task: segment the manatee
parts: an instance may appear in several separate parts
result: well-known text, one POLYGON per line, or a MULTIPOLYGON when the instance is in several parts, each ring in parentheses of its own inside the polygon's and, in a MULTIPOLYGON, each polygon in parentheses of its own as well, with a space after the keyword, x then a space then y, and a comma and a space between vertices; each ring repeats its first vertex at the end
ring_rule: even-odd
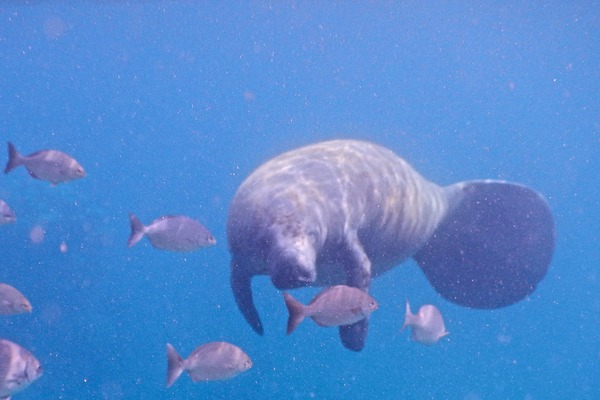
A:
MULTIPOLYGON (((369 291, 372 278, 379 276, 410 257, 414 258, 435 290, 444 298, 459 305, 479 309, 494 309, 508 306, 528 297, 545 276, 553 255, 555 238, 553 217, 547 203, 540 194, 520 184, 494 180, 466 181, 443 187, 426 180, 405 161, 390 150, 372 143, 354 140, 334 140, 314 144, 284 153, 263 164, 247 177, 239 187, 230 205, 227 226, 228 245, 232 256, 230 283, 238 308, 252 328, 261 336, 265 330, 253 301, 251 278, 256 275, 268 275, 276 288, 286 290, 308 286, 329 286, 343 284, 369 291)), ((368 318, 352 324, 340 326, 339 331, 343 346, 358 352, 364 347, 368 329, 368 318)))

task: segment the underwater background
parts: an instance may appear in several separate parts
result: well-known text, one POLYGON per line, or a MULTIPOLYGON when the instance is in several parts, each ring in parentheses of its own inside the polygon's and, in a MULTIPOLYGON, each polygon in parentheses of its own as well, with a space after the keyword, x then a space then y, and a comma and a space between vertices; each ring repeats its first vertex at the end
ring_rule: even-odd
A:
MULTIPOLYGON (((0 178, 0 195, 17 213, 17 223, 0 227, 0 280, 22 291, 34 305, 32 314, 0 317, 0 336, 30 349, 43 364, 44 375, 13 399, 183 399, 196 398, 325 399, 348 398, 409 399, 600 399, 600 3, 592 1, 550 2, 342 1, 322 2, 112 1, 3 1, 0 5, 0 146, 11 140, 24 155, 47 148, 68 152, 86 168, 86 178, 53 187, 28 176, 24 167, 0 178), (341 347, 336 328, 324 329, 307 320, 290 337, 285 335, 287 313, 280 294, 266 277, 253 280, 266 333, 257 337, 238 311, 229 287, 229 255, 225 231, 228 206, 239 184, 263 161, 298 146, 334 138, 359 138, 389 147, 431 181, 444 185, 468 179, 489 178, 520 182, 545 195, 555 216, 557 241, 551 268, 532 296, 516 305, 497 310, 469 310, 440 298, 411 259, 374 281, 371 292, 381 306, 372 316, 366 348, 358 354, 341 347), (170 342, 184 357, 199 345, 216 339, 236 343, 253 358, 254 368, 227 382, 193 383, 185 374, 167 391, 165 343, 170 342), (217 245, 188 254, 154 250, 147 239, 129 250, 126 246, 131 211, 146 224, 164 214, 185 214, 204 223, 216 237, 217 245), (400 332, 406 298, 414 305, 435 304, 443 313, 449 335, 431 348, 411 341, 409 332, 400 332), (43 243, 33 244, 28 235, 35 225, 46 231, 43 243), (58 249, 63 241, 69 246, 65 254, 58 249)), ((293 295, 306 303, 319 289, 296 289, 293 295)))

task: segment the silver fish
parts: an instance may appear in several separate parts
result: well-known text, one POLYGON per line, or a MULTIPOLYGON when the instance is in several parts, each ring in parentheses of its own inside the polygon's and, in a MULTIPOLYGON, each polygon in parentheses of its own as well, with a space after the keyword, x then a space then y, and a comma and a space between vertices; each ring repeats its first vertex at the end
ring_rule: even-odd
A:
POLYGON ((408 300, 406 303, 406 311, 405 320, 403 325, 401 331, 407 327, 412 327, 412 340, 427 345, 433 345, 441 338, 449 334, 446 330, 441 312, 433 305, 422 305, 416 315, 412 314, 408 300))
POLYGON ((2 200, 0 200, 0 225, 5 224, 14 223, 16 220, 16 216, 13 210, 9 207, 7 203, 2 200))
POLYGON ((141 222, 134 214, 129 214, 131 232, 128 242, 128 247, 132 247, 146 235, 154 248, 160 249, 185 252, 193 251, 200 248, 214 245, 216 241, 212 234, 202 225, 198 222, 186 216, 176 215, 163 216, 155 220, 148 226, 144 226, 141 222))
POLYGON ((378 308, 378 303, 369 295, 360 289, 343 285, 337 285, 328 288, 322 291, 306 306, 300 303, 287 293, 284 293, 284 298, 289 314, 287 329, 287 335, 291 334, 305 317, 311 317, 319 326, 334 326, 349 325, 366 318, 374 311, 378 308))
POLYGON ((12 395, 24 389, 41 376, 43 371, 39 361, 27 350, 15 343, 4 339, 0 339, 0 399, 9 400, 12 395))
POLYGON ((225 342, 210 342, 195 349, 185 361, 176 351, 171 344, 167 344, 167 362, 168 362, 166 386, 169 387, 175 382, 184 370, 187 371, 191 378, 194 382, 205 381, 227 380, 236 376, 252 367, 252 361, 248 355, 238 347, 232 344, 225 342))
POLYGON ((13 315, 32 311, 32 307, 28 299, 20 292, 15 288, 7 284, 0 283, 0 315, 13 315))
POLYGON ((65 182, 84 177, 86 174, 82 166, 72 157, 62 152, 55 150, 41 150, 26 156, 20 154, 12 143, 8 142, 8 147, 9 159, 4 171, 5 175, 22 164, 28 171, 30 175, 34 178, 51 182, 54 185, 65 182))

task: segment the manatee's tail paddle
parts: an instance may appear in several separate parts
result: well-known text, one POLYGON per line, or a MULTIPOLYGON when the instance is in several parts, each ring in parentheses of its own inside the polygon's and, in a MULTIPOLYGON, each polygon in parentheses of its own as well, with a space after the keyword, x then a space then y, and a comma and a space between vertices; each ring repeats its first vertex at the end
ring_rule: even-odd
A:
POLYGON ((416 254, 414 258, 438 293, 454 303, 473 308, 488 309, 504 307, 518 302, 533 292, 546 273, 552 257, 555 241, 555 229, 552 215, 547 203, 538 193, 521 185, 498 181, 467 181, 447 187, 453 208, 428 241, 416 254))
POLYGON ((21 165, 23 161, 23 157, 22 156, 16 149, 14 145, 10 142, 8 142, 8 152, 9 158, 7 164, 5 168, 4 173, 7 174, 13 170, 15 168, 21 165))
POLYGON ((128 247, 132 247, 142 239, 145 233, 145 228, 141 221, 132 213, 130 213, 129 216, 131 232, 130 236, 127 243, 128 247))
POLYGON ((244 272, 244 265, 243 265, 234 259, 231 262, 231 274, 230 283, 238 308, 242 313, 244 317, 256 333, 263 336, 264 330, 258 312, 254 304, 252 292, 251 281, 252 275, 244 272))
POLYGON ((171 344, 167 343, 166 347, 167 349, 167 365, 168 363, 167 372, 166 387, 169 388, 180 376, 184 369, 184 360, 177 352, 171 344))

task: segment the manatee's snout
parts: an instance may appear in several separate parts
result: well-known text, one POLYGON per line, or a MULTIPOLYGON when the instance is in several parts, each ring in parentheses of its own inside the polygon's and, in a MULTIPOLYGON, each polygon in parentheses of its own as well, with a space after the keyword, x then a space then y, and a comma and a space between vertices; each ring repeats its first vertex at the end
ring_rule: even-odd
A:
POLYGON ((273 269, 271 273, 271 279, 274 286, 281 290, 292 289, 310 285, 316 281, 316 271, 305 268, 297 264, 287 264, 285 265, 280 265, 273 269))
POLYGON ((306 240, 296 240, 291 244, 281 243, 275 248, 272 251, 268 258, 268 272, 275 287, 281 290, 292 289, 310 285, 315 282, 317 277, 315 261, 316 261, 316 254, 314 248, 308 244, 306 240))

